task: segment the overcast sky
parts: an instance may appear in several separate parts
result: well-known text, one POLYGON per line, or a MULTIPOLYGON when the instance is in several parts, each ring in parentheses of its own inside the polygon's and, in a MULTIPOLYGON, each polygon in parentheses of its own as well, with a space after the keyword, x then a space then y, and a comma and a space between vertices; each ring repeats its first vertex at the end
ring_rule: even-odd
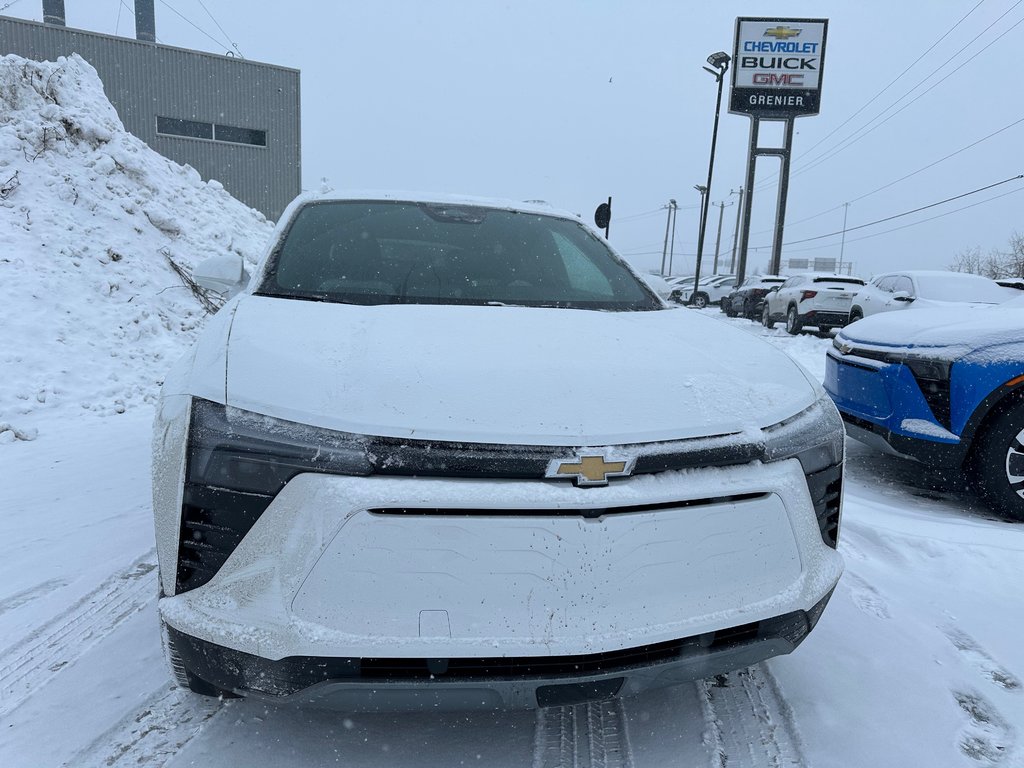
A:
MULTIPOLYGON (((839 257, 841 236, 808 239, 842 230, 845 202, 850 229, 976 190, 1024 173, 1024 105, 1015 54, 1024 47, 1024 4, 1019 0, 964 0, 821 2, 720 0, 716 3, 577 0, 430 0, 399 0, 253 2, 249 0, 156 0, 156 35, 163 44, 219 52, 234 44, 246 58, 300 68, 302 75, 303 186, 317 189, 323 176, 336 188, 404 189, 545 200, 591 219, 595 205, 613 196, 612 243, 642 269, 660 267, 668 199, 678 200, 674 272, 692 272, 697 239, 699 194, 692 186, 706 182, 716 92, 715 79, 700 68, 710 52, 731 51, 736 16, 830 18, 820 115, 798 119, 783 257, 839 257)), ((1004 248, 1013 231, 1024 233, 1024 180, 1017 180, 889 222, 847 232, 844 257, 861 276, 896 268, 944 268, 965 247, 1004 248)), ((719 135, 712 201, 734 201, 744 178, 750 120, 727 112, 727 83, 719 135)), ((770 253, 778 161, 767 157, 758 162, 749 272, 765 269, 770 253)), ((68 25, 104 33, 135 34, 130 0, 65 0, 68 25)), ((41 21, 41 0, 17 0, 1 13, 41 21)), ((727 263, 737 207, 725 208, 721 251, 727 263)), ((709 219, 704 273, 713 261, 718 207, 709 219)))

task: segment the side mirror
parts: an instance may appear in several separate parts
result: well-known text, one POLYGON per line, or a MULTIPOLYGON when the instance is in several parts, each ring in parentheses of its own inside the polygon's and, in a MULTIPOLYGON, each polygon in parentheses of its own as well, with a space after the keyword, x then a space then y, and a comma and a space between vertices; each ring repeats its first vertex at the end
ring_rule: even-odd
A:
POLYGON ((241 256, 225 255, 208 258, 196 266, 192 276, 196 283, 202 287, 230 298, 239 292, 248 282, 250 276, 244 267, 244 262, 241 256))
POLYGON ((893 294, 892 298, 894 301, 903 302, 909 303, 914 301, 914 297, 910 295, 910 293, 906 291, 898 291, 893 294))
POLYGON ((769 289, 769 292, 776 292, 778 291, 780 286, 778 285, 776 285, 769 289))

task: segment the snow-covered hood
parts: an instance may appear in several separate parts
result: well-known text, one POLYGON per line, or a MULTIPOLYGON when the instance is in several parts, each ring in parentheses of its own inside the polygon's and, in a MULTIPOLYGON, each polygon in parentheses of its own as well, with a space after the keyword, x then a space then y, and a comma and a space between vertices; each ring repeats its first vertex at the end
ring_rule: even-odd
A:
POLYGON ((244 295, 238 303, 228 342, 226 396, 230 405, 286 419, 359 434, 492 443, 552 445, 592 445, 641 442, 733 433, 777 423, 813 403, 817 393, 799 366, 770 345, 728 325, 684 309, 626 313, 511 307, 393 305, 366 307, 244 295))
POLYGON ((1016 307, 966 306, 960 305, 955 308, 923 309, 910 312, 895 312, 872 315, 846 327, 836 336, 838 345, 849 344, 885 349, 928 350, 943 349, 951 359, 978 348, 1024 341, 1024 308, 1016 307))

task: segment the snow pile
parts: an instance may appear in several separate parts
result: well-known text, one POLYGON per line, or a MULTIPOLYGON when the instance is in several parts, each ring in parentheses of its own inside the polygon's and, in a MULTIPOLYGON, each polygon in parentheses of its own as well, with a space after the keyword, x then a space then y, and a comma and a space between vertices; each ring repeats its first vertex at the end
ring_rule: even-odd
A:
POLYGON ((203 182, 193 167, 177 165, 125 131, 94 69, 78 55, 52 62, 36 62, 11 55, 0 57, 0 334, 0 443, 33 437, 32 413, 56 408, 114 414, 153 399, 164 372, 191 341, 208 313, 171 267, 171 260, 189 270, 205 257, 234 253, 254 264, 263 251, 273 226, 261 214, 232 198, 217 181, 203 182))

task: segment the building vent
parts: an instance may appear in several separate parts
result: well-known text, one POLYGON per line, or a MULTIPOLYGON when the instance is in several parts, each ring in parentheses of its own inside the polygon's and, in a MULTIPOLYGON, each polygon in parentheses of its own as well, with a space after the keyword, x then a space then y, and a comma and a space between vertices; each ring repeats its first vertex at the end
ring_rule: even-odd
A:
POLYGON ((141 41, 152 42, 156 42, 155 25, 154 0, 134 0, 135 12, 136 38, 141 41))
POLYGON ((43 23, 59 26, 66 26, 64 0, 43 0, 43 23))

